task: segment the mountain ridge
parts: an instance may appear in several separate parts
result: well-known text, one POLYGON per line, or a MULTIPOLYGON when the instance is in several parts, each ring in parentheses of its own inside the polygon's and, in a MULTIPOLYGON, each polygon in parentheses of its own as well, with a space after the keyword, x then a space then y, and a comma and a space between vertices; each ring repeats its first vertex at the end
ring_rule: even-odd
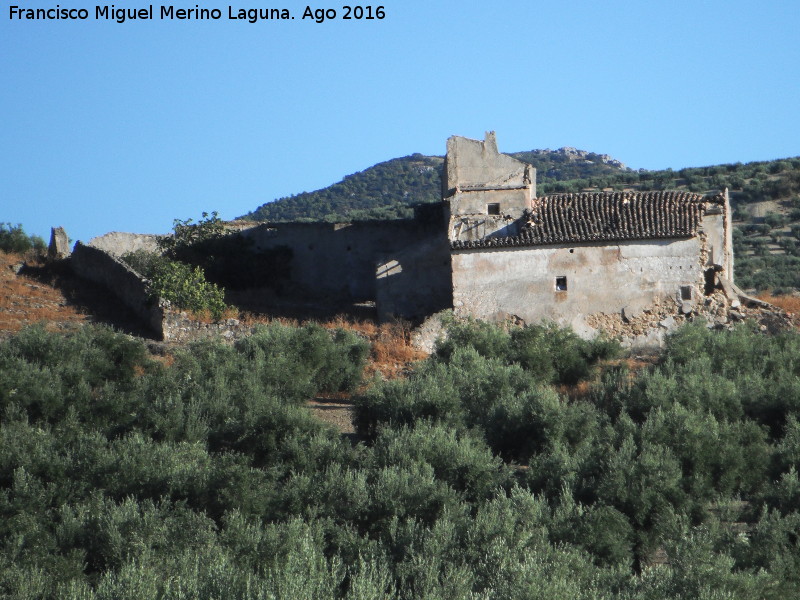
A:
MULTIPOLYGON (((266 203, 240 218, 261 221, 283 222, 290 221, 336 221, 408 218, 413 216, 413 205, 438 201, 441 196, 440 170, 444 162, 444 156, 415 154, 391 159, 346 176, 340 181, 325 188, 280 198, 266 203)), ((542 149, 509 153, 511 156, 532 164, 537 170, 538 183, 602 176, 632 171, 621 162, 607 155, 565 146, 556 150, 542 149)))

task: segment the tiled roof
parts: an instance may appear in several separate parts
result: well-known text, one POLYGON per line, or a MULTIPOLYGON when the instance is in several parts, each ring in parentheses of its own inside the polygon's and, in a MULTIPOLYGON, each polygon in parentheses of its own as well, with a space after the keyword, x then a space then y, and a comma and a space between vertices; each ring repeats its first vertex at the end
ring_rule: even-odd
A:
POLYGON ((653 191, 649 192, 623 192, 555 194, 534 199, 530 218, 517 235, 468 241, 452 241, 452 249, 460 249, 529 246, 560 243, 673 238, 691 237, 695 236, 707 203, 720 204, 724 202, 723 195, 707 196, 695 193, 672 191, 653 191))

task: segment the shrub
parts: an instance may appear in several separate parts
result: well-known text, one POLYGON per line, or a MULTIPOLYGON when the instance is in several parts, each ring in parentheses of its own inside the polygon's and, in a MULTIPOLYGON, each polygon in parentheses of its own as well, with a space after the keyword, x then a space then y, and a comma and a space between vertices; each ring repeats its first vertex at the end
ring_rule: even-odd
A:
POLYGON ((343 329, 328 330, 317 324, 307 324, 300 327, 293 327, 273 324, 267 327, 259 326, 254 333, 236 344, 237 350, 248 358, 257 360, 260 369, 285 379, 290 377, 307 380, 313 389, 311 393, 353 392, 361 382, 363 370, 369 351, 369 344, 354 333, 343 329))
POLYGON ((207 312, 215 319, 220 319, 225 311, 229 308, 224 301, 224 290, 213 283, 207 281, 203 270, 199 267, 172 260, 160 254, 139 250, 122 256, 122 260, 141 275, 150 281, 150 294, 153 299, 161 298, 170 302, 178 308, 201 314, 207 312))
POLYGON ((179 308, 185 309, 197 313, 208 311, 214 319, 220 319, 227 308, 224 299, 224 291, 213 283, 207 282, 202 269, 177 262, 168 262, 157 267, 151 279, 152 295, 169 301, 179 308))
POLYGON ((40 253, 43 253, 47 247, 44 241, 41 237, 34 235, 28 236, 20 223, 13 227, 11 223, 0 223, 0 251, 11 253, 18 253, 22 254, 31 250, 35 250, 40 253))
POLYGON ((238 289, 268 285, 276 286, 289 278, 292 251, 287 245, 256 251, 252 239, 236 232, 226 230, 224 223, 215 211, 210 214, 203 211, 201 220, 195 223, 192 219, 174 221, 172 234, 159 239, 159 248, 168 258, 201 268, 208 280, 227 288, 238 289))
POLYGON ((386 428, 381 430, 373 446, 373 459, 378 467, 386 467, 391 465, 410 466, 417 462, 424 462, 431 466, 437 478, 446 482, 456 490, 464 493, 469 499, 490 498, 500 486, 507 482, 509 475, 501 460, 492 454, 484 442, 473 435, 460 434, 445 425, 419 421, 414 427, 386 428))
POLYGON ((542 383, 555 383, 574 384, 590 375, 592 365, 601 359, 611 358, 621 353, 621 348, 617 342, 604 337, 589 341, 581 339, 570 328, 563 328, 553 323, 512 328, 507 331, 498 326, 481 321, 469 319, 461 322, 453 321, 447 327, 447 338, 436 346, 435 356, 441 360, 450 361, 458 348, 472 347, 483 357, 497 359, 507 364, 519 365, 542 383))

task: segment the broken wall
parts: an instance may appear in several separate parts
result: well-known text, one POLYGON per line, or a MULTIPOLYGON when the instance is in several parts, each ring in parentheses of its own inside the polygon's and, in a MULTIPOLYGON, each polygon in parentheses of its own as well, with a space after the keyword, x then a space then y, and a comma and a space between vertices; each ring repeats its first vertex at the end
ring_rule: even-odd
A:
POLYGON ((134 270, 107 251, 86 245, 78 241, 70 258, 70 266, 77 275, 92 282, 102 285, 112 292, 141 319, 144 324, 159 336, 163 335, 162 324, 164 314, 162 309, 157 302, 153 302, 149 297, 146 281, 134 270))
POLYGON ((142 250, 149 252, 160 252, 157 243, 162 236, 151 234, 141 234, 121 232, 110 232, 100 236, 93 238, 88 242, 88 246, 94 247, 110 254, 118 257, 131 252, 142 250))
POLYGON ((488 132, 484 141, 454 136, 448 139, 446 162, 444 172, 443 192, 448 212, 448 234, 451 240, 470 241, 492 236, 503 236, 516 235, 522 218, 530 207, 536 192, 536 170, 529 164, 498 152, 494 132, 488 132))
POLYGON ((732 282, 734 281, 734 263, 732 233, 733 228, 732 218, 727 189, 724 193, 724 204, 712 205, 707 206, 702 222, 702 230, 706 237, 708 252, 707 263, 709 267, 714 267, 719 271, 721 276, 732 282))
POLYGON ((449 197, 460 191, 474 190, 529 189, 535 197, 535 169, 529 164, 498 152, 495 132, 487 132, 484 141, 474 140, 458 136, 451 136, 447 141, 447 152, 444 172, 443 197, 449 197))
MULTIPOLYGON (((376 300, 376 268, 394 259, 408 248, 422 247, 436 239, 445 240, 442 230, 441 216, 428 220, 367 221, 344 224, 310 223, 284 223, 260 225, 243 231, 243 235, 254 240, 256 250, 285 246, 292 250, 290 279, 310 298, 349 300, 353 301, 376 300)), ((442 272, 449 272, 449 259, 444 255, 439 276, 427 268, 420 276, 439 277, 442 272)), ((418 285, 409 280, 407 286, 418 285)))

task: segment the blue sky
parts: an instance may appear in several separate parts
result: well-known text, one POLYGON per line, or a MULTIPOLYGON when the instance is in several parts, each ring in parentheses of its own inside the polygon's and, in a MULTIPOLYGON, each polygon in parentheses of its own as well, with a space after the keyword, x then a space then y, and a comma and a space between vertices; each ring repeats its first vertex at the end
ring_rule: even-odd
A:
MULTIPOLYGON (((275 198, 324 187, 381 161, 413 153, 444 154, 446 137, 455 134, 481 139, 485 130, 496 130, 501 152, 570 146, 610 155, 635 168, 660 169, 800 156, 800 2, 784 1, 695 0, 691 2, 597 1, 548 2, 505 0, 490 2, 385 0, 383 20, 302 20, 305 2, 178 2, 175 7, 221 8, 224 17, 216 21, 130 21, 122 24, 94 19, 95 0, 0 0, 0 222, 23 223, 27 232, 48 237, 50 225, 63 225, 73 239, 86 240, 109 231, 168 232, 174 218, 198 218, 202 211, 217 210, 223 218, 235 218, 275 198), (88 8, 89 20, 10 20, 8 7, 51 8, 88 8), (254 22, 227 19, 228 8, 288 8, 295 20, 254 22)), ((342 2, 311 4, 312 8, 332 8, 342 17, 342 2)), ((133 0, 118 0, 116 7, 148 7, 133 0)))

